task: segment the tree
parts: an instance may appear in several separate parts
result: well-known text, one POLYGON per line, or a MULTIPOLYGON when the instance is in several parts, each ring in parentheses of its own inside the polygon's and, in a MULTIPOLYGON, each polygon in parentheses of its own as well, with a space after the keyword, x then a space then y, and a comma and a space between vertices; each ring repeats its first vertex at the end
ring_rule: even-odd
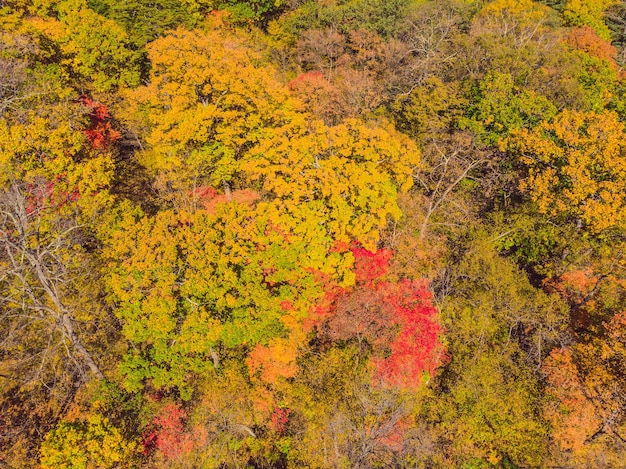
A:
POLYGON ((48 58, 62 67, 67 79, 76 80, 85 89, 101 92, 107 91, 120 87, 137 85, 139 81, 139 56, 131 47, 126 33, 121 26, 91 10, 83 0, 67 0, 58 2, 49 2, 48 8, 43 8, 39 16, 30 17, 26 16, 23 20, 24 27, 35 36, 48 58))
POLYGON ((315 211, 324 219, 327 232, 336 241, 349 242, 354 240, 373 250, 381 231, 387 224, 388 219, 397 219, 402 215, 397 205, 397 193, 408 189, 412 184, 411 174, 418 164, 420 153, 411 141, 394 130, 392 126, 372 123, 368 125, 351 118, 342 123, 328 128, 320 122, 311 122, 312 130, 300 127, 263 141, 250 151, 248 160, 243 168, 243 173, 253 183, 259 184, 264 193, 270 195, 279 208, 305 223, 311 209, 315 211))
POLYGON ((530 80, 534 74, 538 78, 550 70, 543 66, 549 59, 549 55, 554 53, 555 36, 553 31, 557 18, 551 9, 530 0, 497 0, 487 4, 473 17, 469 37, 460 40, 468 41, 466 48, 476 47, 476 52, 469 52, 467 60, 459 62, 470 70, 472 78, 481 78, 488 70, 496 70, 502 73, 509 73, 515 78, 527 76, 529 84, 535 82, 530 80))
MULTIPOLYGON (((75 222, 61 219, 51 220, 43 217, 43 205, 49 203, 49 186, 35 187, 29 201, 23 194, 25 188, 13 183, 0 194, 0 206, 4 230, 0 238, 2 250, 2 278, 4 289, 2 301, 5 311, 12 312, 6 319, 15 318, 13 329, 7 338, 11 342, 19 341, 13 335, 28 324, 41 323, 49 344, 54 348, 66 348, 69 359, 75 361, 79 370, 88 369, 101 380, 103 375, 91 354, 85 347, 77 332, 77 316, 75 308, 65 297, 84 279, 71 271, 81 267, 80 257, 75 255, 71 261, 68 255, 82 242, 79 231, 83 227, 75 222), (26 324, 18 326, 21 321, 26 324)), ((47 366, 43 362, 39 368, 47 366)), ((46 352, 51 353, 50 347, 46 352)))
POLYGON ((134 442, 126 442, 118 430, 110 424, 108 420, 98 415, 92 415, 86 421, 60 422, 52 431, 48 433, 41 447, 41 468, 107 468, 132 467, 133 454, 136 446, 134 442))
POLYGON ((459 119, 459 127, 472 130, 481 141, 491 146, 496 146, 500 138, 506 138, 513 129, 532 128, 538 125, 541 121, 548 120, 556 115, 557 109, 547 98, 530 90, 515 85, 513 78, 510 74, 502 74, 490 71, 478 86, 476 101, 474 105, 470 105, 467 110, 467 115, 459 119))
POLYGON ((353 346, 341 347, 333 346, 326 350, 312 350, 301 358, 302 372, 295 377, 285 400, 291 410, 290 419, 293 423, 287 429, 289 448, 286 459, 294 466, 310 465, 316 467, 371 467, 376 465, 407 466, 414 460, 407 450, 415 437, 411 431, 415 409, 419 404, 421 395, 417 393, 406 393, 392 387, 382 388, 371 384, 371 373, 361 355, 353 346))
POLYGON ((554 15, 550 8, 538 4, 530 0, 495 0, 482 8, 474 18, 472 26, 473 30, 482 34, 492 35, 497 38, 510 37, 516 48, 521 48, 542 35, 554 20, 554 15))
POLYGON ((156 175, 158 188, 174 205, 194 210, 198 205, 197 190, 206 186, 221 187, 227 195, 235 189, 256 189, 278 211, 305 222, 312 212, 323 218, 329 235, 346 243, 353 239, 372 247, 389 218, 398 218, 400 214, 396 202, 397 191, 408 189, 412 182, 410 175, 419 162, 419 152, 415 145, 386 122, 366 122, 350 118, 330 127, 302 110, 302 103, 289 94, 289 89, 276 81, 271 68, 261 69, 255 65, 256 55, 246 44, 230 37, 230 33, 217 23, 207 33, 178 31, 153 43, 150 48, 153 70, 151 83, 129 96, 129 103, 144 109, 152 126, 142 161, 156 175))
POLYGON ((617 4, 619 0, 602 0, 598 1, 582 0, 567 0, 561 13, 568 25, 575 26, 580 26, 587 25, 594 29, 599 36, 606 41, 610 41, 611 37, 610 31, 604 20, 604 11, 617 4))
MULTIPOLYGON (((98 212, 110 203, 108 187, 112 172, 111 154, 104 152, 94 152, 95 142, 89 148, 82 130, 72 128, 78 124, 70 121, 69 112, 57 109, 59 122, 56 126, 49 121, 43 120, 32 110, 26 123, 2 121, 2 139, 0 143, 4 165, 0 180, 0 204, 2 211, 3 230, 1 235, 4 309, 10 317, 28 319, 27 323, 40 321, 50 327, 50 343, 57 332, 71 357, 77 353, 80 370, 85 367, 102 379, 102 373, 78 336, 75 328, 83 306, 76 299, 86 300, 80 288, 90 277, 85 269, 89 263, 89 255, 85 247, 94 233, 89 230, 98 212), (23 315, 12 316, 17 311, 22 311, 23 315)), ((92 130, 84 129, 87 134, 92 130)))
POLYGON ((239 25, 252 25, 265 26, 269 19, 279 14, 284 8, 286 3, 285 0, 182 0, 182 4, 195 16, 200 18, 218 10, 225 13, 228 17, 230 22, 239 25))
POLYGON ((301 323, 312 303, 323 291, 315 277, 325 275, 340 283, 352 281, 348 272, 349 260, 343 254, 330 252, 331 241, 316 222, 300 226, 297 232, 283 226, 281 218, 264 207, 233 201, 216 204, 213 214, 200 210, 194 213, 163 211, 153 217, 125 215, 109 242, 108 255, 111 261, 108 283, 125 338, 135 344, 122 363, 128 389, 136 391, 146 385, 165 390, 178 389, 186 400, 191 396, 196 377, 219 370, 224 359, 244 360, 256 346, 272 347, 286 339, 276 351, 286 353, 284 345, 296 350, 304 339, 301 323))
POLYGON ((590 27, 585 25, 577 28, 572 29, 566 41, 574 48, 585 52, 596 58, 606 60, 611 64, 613 68, 617 69, 617 64, 615 63, 617 56, 617 49, 611 45, 611 43, 599 37, 597 33, 590 27))
POLYGON ((544 122, 532 131, 524 129, 513 133, 507 145, 510 150, 528 170, 528 175, 519 185, 537 205, 539 212, 560 220, 576 220, 594 234, 609 228, 622 227, 624 222, 624 171, 625 165, 624 126, 615 113, 605 112, 599 114, 592 112, 586 113, 571 111, 563 111, 550 122, 544 122))
POLYGON ((625 18, 626 6, 622 1, 621 3, 617 3, 608 8, 605 12, 605 22, 610 29, 612 34, 612 43, 618 50, 618 60, 620 64, 624 64, 626 57, 626 22, 625 18))
POLYGON ((470 34, 457 36, 456 43, 462 57, 450 64, 450 73, 456 80, 467 81, 467 79, 484 80, 489 72, 510 75, 513 83, 526 92, 536 93, 544 97, 558 108, 565 107, 569 108, 586 109, 585 94, 579 82, 573 77, 579 73, 577 61, 567 53, 567 49, 562 42, 562 36, 557 29, 558 18, 555 12, 549 8, 532 1, 503 0, 489 3, 473 17, 470 34))
POLYGON ((445 137, 433 138, 425 149, 425 162, 415 176, 419 188, 425 194, 418 234, 420 241, 425 241, 428 231, 437 215, 451 198, 455 191, 462 187, 463 183, 472 180, 474 172, 478 172, 482 166, 486 166, 487 158, 469 133, 457 132, 445 137))
POLYGON ((326 125, 333 125, 343 120, 350 115, 351 110, 347 109, 341 95, 341 91, 339 87, 325 78, 322 72, 318 71, 312 71, 301 74, 288 84, 289 89, 294 93, 296 97, 302 101, 307 110, 313 115, 323 120, 326 125))
POLYGON ((207 32, 178 30, 163 38, 154 41, 147 50, 152 65, 150 83, 130 95, 127 101, 131 108, 140 111, 128 118, 141 120, 144 114, 150 129, 146 139, 150 149, 140 159, 147 168, 160 175, 161 184, 182 192, 187 199, 186 191, 209 185, 219 187, 225 184, 231 186, 238 183, 242 161, 249 149, 271 133, 277 133, 284 124, 298 117, 297 109, 299 104, 291 99, 287 91, 274 80, 271 69, 261 69, 253 64, 260 58, 239 38, 235 38, 217 18, 210 24, 207 32))
POLYGON ((344 292, 339 291, 332 294, 332 299, 326 308, 317 308, 317 316, 312 318, 318 329, 319 336, 324 340, 348 342, 355 340, 358 346, 371 349, 371 360, 375 367, 374 383, 384 387, 403 389, 416 389, 432 376, 437 368, 445 359, 445 351, 440 341, 441 330, 437 320, 437 312, 430 302, 431 296, 423 281, 405 279, 395 282, 384 281, 392 251, 380 250, 374 253, 362 248, 352 248, 355 259, 355 274, 357 283, 355 288, 344 292))
POLYGON ((87 0, 89 7, 97 13, 113 21, 124 28, 127 34, 128 40, 136 49, 143 50, 148 43, 156 39, 169 29, 174 29, 181 24, 191 27, 198 19, 199 15, 197 11, 190 10, 189 3, 181 0, 159 0, 148 2, 140 0, 113 1, 109 0, 87 0))
POLYGON ((297 34, 304 30, 310 30, 314 29, 323 30, 328 27, 339 27, 339 32, 343 34, 355 29, 363 28, 376 33, 385 38, 392 37, 397 30, 407 12, 411 7, 411 2, 406 0, 395 0, 382 3, 378 0, 352 0, 344 2, 333 0, 326 4, 317 2, 306 3, 282 20, 286 29, 292 33, 297 34))
MULTIPOLYGON (((249 465, 255 463, 262 466, 275 466, 284 462, 284 451, 276 443, 281 437, 274 423, 279 414, 288 414, 287 410, 279 411, 285 403, 271 389, 249 379, 244 364, 224 362, 219 375, 204 376, 197 382, 199 399, 198 403, 187 412, 188 416, 183 426, 183 432, 171 432, 183 441, 192 442, 192 448, 187 454, 183 454, 177 459, 184 464, 191 460, 205 467, 217 468, 221 465, 249 465)), ((289 417, 286 422, 282 418, 282 432, 289 424, 289 417)), ((159 414, 160 421, 165 413, 161 410, 159 414)), ((155 454, 158 463, 160 454, 155 454)))
POLYGON ((617 52, 608 42, 598 36, 591 27, 586 26, 572 29, 566 39, 566 43, 571 49, 568 54, 573 65, 572 74, 576 79, 583 98, 582 106, 578 106, 577 110, 591 110, 600 113, 606 109, 618 110, 623 107, 619 94, 619 70, 615 61, 617 52))
POLYGON ((445 299, 441 309, 442 326, 447 330, 446 339, 450 361, 435 382, 435 394, 423 408, 423 418, 434 423, 435 431, 439 434, 447 465, 459 465, 473 460, 495 465, 507 461, 514 464, 531 466, 540 464, 547 449, 547 426, 539 416, 542 389, 537 367, 551 346, 563 336, 566 325, 566 309, 556 296, 549 296, 533 287, 523 273, 508 260, 498 256, 489 240, 474 239, 471 246, 448 274, 445 299))
POLYGON ((623 313, 618 313, 608 322, 603 324, 596 334, 588 337, 580 336, 580 341, 568 347, 554 349, 546 361, 545 371, 548 381, 548 393, 550 400, 546 402, 544 416, 553 426, 553 437, 556 443, 555 460, 575 464, 582 460, 605 459, 614 464, 623 448, 624 442, 624 402, 626 398, 623 391, 624 352, 623 347, 623 313))

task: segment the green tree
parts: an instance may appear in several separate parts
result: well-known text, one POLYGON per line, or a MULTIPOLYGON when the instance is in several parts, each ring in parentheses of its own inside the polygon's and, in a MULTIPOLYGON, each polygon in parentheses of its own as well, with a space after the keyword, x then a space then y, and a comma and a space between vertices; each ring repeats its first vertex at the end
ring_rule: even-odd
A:
POLYGON ((550 119, 557 113, 557 109, 549 100, 537 93, 515 85, 511 75, 494 72, 489 72, 478 86, 476 104, 467 109, 468 116, 459 119, 458 126, 472 130, 484 143, 495 146, 501 138, 505 138, 512 130, 524 128, 532 128, 538 125, 541 121, 550 119))
POLYGON ((47 56, 47 61, 59 64, 63 69, 68 79, 85 89, 101 92, 108 91, 121 86, 136 86, 139 82, 139 54, 131 48, 127 34, 120 25, 98 14, 89 8, 83 0, 66 0, 52 3, 37 16, 24 16, 22 21, 24 29, 34 36, 47 56))
POLYGON ((539 417, 541 389, 540 376, 535 371, 545 353, 561 335, 566 325, 565 309, 557 297, 550 297, 532 287, 525 275, 508 261, 498 256, 489 241, 475 240, 455 267, 447 297, 441 311, 443 325, 448 330, 447 343, 451 361, 443 372, 435 390, 439 392, 425 408, 426 413, 437 422, 436 427, 446 442, 448 462, 458 465, 474 458, 495 465, 506 461, 523 466, 539 466, 547 448, 548 427, 539 417))
POLYGON ((562 15, 568 25, 575 26, 580 26, 587 25, 594 29, 599 36, 603 39, 609 41, 611 40, 611 34, 609 29, 604 20, 604 11, 620 2, 617 0, 567 0, 562 11, 562 15))
POLYGON ((173 29, 182 24, 190 27, 199 19, 197 14, 190 12, 184 0, 157 0, 153 1, 135 0, 118 1, 104 0, 88 0, 89 7, 97 13, 115 22, 118 26, 122 26, 125 30, 130 44, 137 49, 142 49, 148 43, 156 39, 169 29, 173 29))

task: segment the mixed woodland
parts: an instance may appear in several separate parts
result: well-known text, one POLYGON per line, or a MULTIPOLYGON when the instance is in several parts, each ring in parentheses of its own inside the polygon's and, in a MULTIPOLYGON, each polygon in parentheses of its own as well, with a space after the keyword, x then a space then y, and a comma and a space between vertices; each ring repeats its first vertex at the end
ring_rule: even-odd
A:
POLYGON ((626 1, 611 0, 0 0, 0 468, 531 468, 626 468, 626 1))

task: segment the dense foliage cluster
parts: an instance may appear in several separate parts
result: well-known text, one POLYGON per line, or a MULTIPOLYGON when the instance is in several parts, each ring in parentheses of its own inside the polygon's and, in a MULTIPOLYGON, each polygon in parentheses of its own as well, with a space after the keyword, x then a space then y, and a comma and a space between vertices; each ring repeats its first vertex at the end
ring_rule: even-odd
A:
POLYGON ((613 0, 0 0, 0 467, 83 468, 184 468, 625 467, 626 439, 626 2, 613 0))

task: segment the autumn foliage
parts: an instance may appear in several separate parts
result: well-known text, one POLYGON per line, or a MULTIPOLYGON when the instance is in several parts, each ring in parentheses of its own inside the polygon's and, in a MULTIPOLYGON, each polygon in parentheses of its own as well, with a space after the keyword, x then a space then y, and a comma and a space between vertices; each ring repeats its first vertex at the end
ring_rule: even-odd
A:
POLYGON ((444 468, 625 467, 626 413, 626 2, 609 0, 0 0, 0 466, 56 468, 444 468))
POLYGON ((113 128, 111 121, 111 116, 107 107, 103 104, 95 101, 86 95, 81 95, 77 100, 87 109, 90 122, 89 126, 83 131, 92 147, 96 150, 102 150, 114 143, 121 138, 120 133, 113 128))
POLYGON ((375 368, 374 382, 382 386, 391 386, 405 388, 416 388, 422 384, 425 372, 431 377, 445 358, 445 351, 440 338, 442 332, 436 309, 431 304, 431 296, 425 281, 405 279, 393 282, 385 279, 393 251, 386 249, 381 249, 374 253, 361 247, 354 247, 351 251, 355 259, 356 286, 352 289, 334 292, 326 308, 316 308, 317 326, 322 337, 334 341, 357 341, 360 345, 371 347, 373 364, 375 368))
POLYGON ((607 41, 599 37, 595 31, 590 27, 586 25, 573 29, 567 37, 567 43, 576 49, 586 52, 592 56, 609 62, 614 69, 619 68, 615 61, 617 56, 617 49, 607 41))
POLYGON ((178 457, 182 454, 191 450, 193 442, 190 434, 185 431, 184 424, 186 416, 186 412, 177 405, 171 403, 165 405, 153 419, 149 430, 144 433, 142 445, 144 454, 149 454, 156 449, 167 459, 174 459, 178 457))

